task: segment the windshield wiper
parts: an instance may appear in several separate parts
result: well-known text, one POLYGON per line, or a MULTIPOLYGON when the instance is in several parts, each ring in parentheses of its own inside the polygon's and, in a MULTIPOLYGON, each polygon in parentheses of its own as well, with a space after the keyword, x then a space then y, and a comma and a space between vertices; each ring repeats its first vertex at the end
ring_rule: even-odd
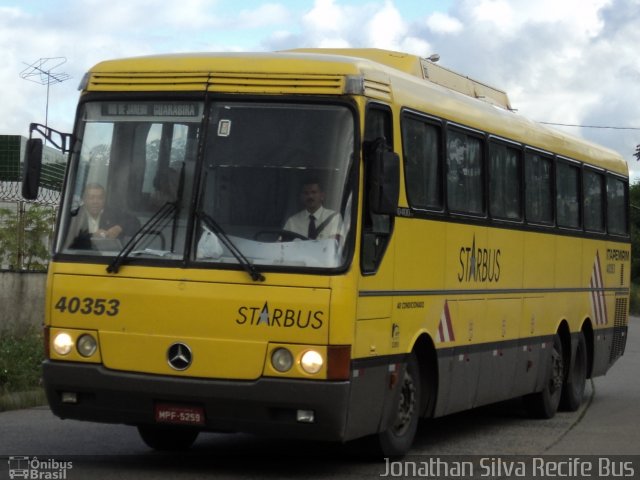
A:
POLYGON ((107 267, 106 271, 109 273, 118 273, 120 267, 128 257, 139 242, 146 236, 154 232, 155 227, 161 222, 167 219, 177 208, 177 202, 166 202, 163 206, 136 231, 131 237, 111 263, 107 267))
POLYGON ((244 255, 231 240, 218 223, 210 216, 201 210, 196 214, 211 231, 215 233, 221 241, 233 255, 246 272, 251 276, 252 280, 257 281, 265 281, 265 277, 244 255))

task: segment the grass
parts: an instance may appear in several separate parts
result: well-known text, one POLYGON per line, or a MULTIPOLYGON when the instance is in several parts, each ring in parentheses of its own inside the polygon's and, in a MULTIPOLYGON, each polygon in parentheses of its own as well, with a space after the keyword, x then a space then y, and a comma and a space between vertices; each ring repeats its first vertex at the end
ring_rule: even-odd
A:
POLYGON ((18 408, 23 408, 43 404, 45 400, 41 385, 41 364, 44 358, 43 339, 39 329, 32 328, 21 332, 12 332, 4 331, 0 332, 0 411, 18 408))
POLYGON ((9 393, 0 396, 0 412, 28 408, 47 404, 46 403, 46 396, 43 389, 39 387, 39 388, 21 392, 9 393))

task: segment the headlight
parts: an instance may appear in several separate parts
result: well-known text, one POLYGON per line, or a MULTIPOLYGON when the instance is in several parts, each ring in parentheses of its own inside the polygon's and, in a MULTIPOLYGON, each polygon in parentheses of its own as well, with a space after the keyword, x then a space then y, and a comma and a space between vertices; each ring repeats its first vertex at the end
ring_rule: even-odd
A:
POLYGON ((316 351, 312 350, 308 350, 302 355, 300 363, 302 368, 305 372, 310 374, 314 374, 318 373, 321 369, 323 365, 323 358, 321 354, 316 351))
POLYGON ((90 357, 96 352, 97 348, 97 343, 93 336, 87 334, 83 334, 78 338, 77 343, 77 349, 80 355, 84 357, 90 357))
POLYGON ((290 351, 284 348, 276 348, 272 353, 271 358, 271 362, 274 369, 282 373, 286 372, 292 368, 293 362, 293 357, 290 351))
POLYGON ((74 344, 72 337, 66 333, 60 333, 54 338, 53 343, 53 348, 56 353, 60 355, 66 355, 70 353, 74 344))

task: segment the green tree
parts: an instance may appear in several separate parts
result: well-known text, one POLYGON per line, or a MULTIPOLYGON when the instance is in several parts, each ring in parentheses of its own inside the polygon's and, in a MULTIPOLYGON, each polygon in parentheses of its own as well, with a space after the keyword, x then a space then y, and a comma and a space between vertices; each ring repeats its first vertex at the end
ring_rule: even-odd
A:
POLYGON ((55 217, 54 209, 36 205, 31 205, 26 208, 20 208, 16 211, 6 208, 0 209, 0 263, 9 265, 10 269, 15 270, 40 271, 46 270, 49 257, 47 242, 52 234, 55 217))

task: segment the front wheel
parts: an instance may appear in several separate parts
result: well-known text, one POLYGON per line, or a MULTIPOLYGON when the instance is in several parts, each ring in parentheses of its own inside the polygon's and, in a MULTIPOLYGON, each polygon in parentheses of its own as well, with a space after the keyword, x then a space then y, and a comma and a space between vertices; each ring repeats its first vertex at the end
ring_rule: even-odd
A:
POLYGON ((413 352, 409 358, 402 382, 395 411, 395 417, 391 426, 385 431, 378 434, 379 445, 382 454, 386 457, 397 457, 405 455, 410 449, 416 433, 420 414, 419 409, 421 397, 420 371, 416 356, 413 352))
POLYGON ((189 449, 193 445, 199 433, 198 429, 153 425, 140 425, 137 427, 141 437, 145 444, 155 450, 164 451, 180 451, 189 449))
POLYGON ((569 411, 576 411, 582 403, 585 389, 587 370, 587 352, 586 341, 584 333, 580 331, 576 352, 575 359, 567 375, 567 378, 563 388, 560 407, 564 410, 569 411))
POLYGON ((564 381, 564 370, 563 349, 561 340, 559 335, 555 334, 553 338, 553 346, 551 354, 547 367, 546 377, 543 390, 524 397, 526 407, 530 414, 537 418, 552 418, 558 410, 564 381))

